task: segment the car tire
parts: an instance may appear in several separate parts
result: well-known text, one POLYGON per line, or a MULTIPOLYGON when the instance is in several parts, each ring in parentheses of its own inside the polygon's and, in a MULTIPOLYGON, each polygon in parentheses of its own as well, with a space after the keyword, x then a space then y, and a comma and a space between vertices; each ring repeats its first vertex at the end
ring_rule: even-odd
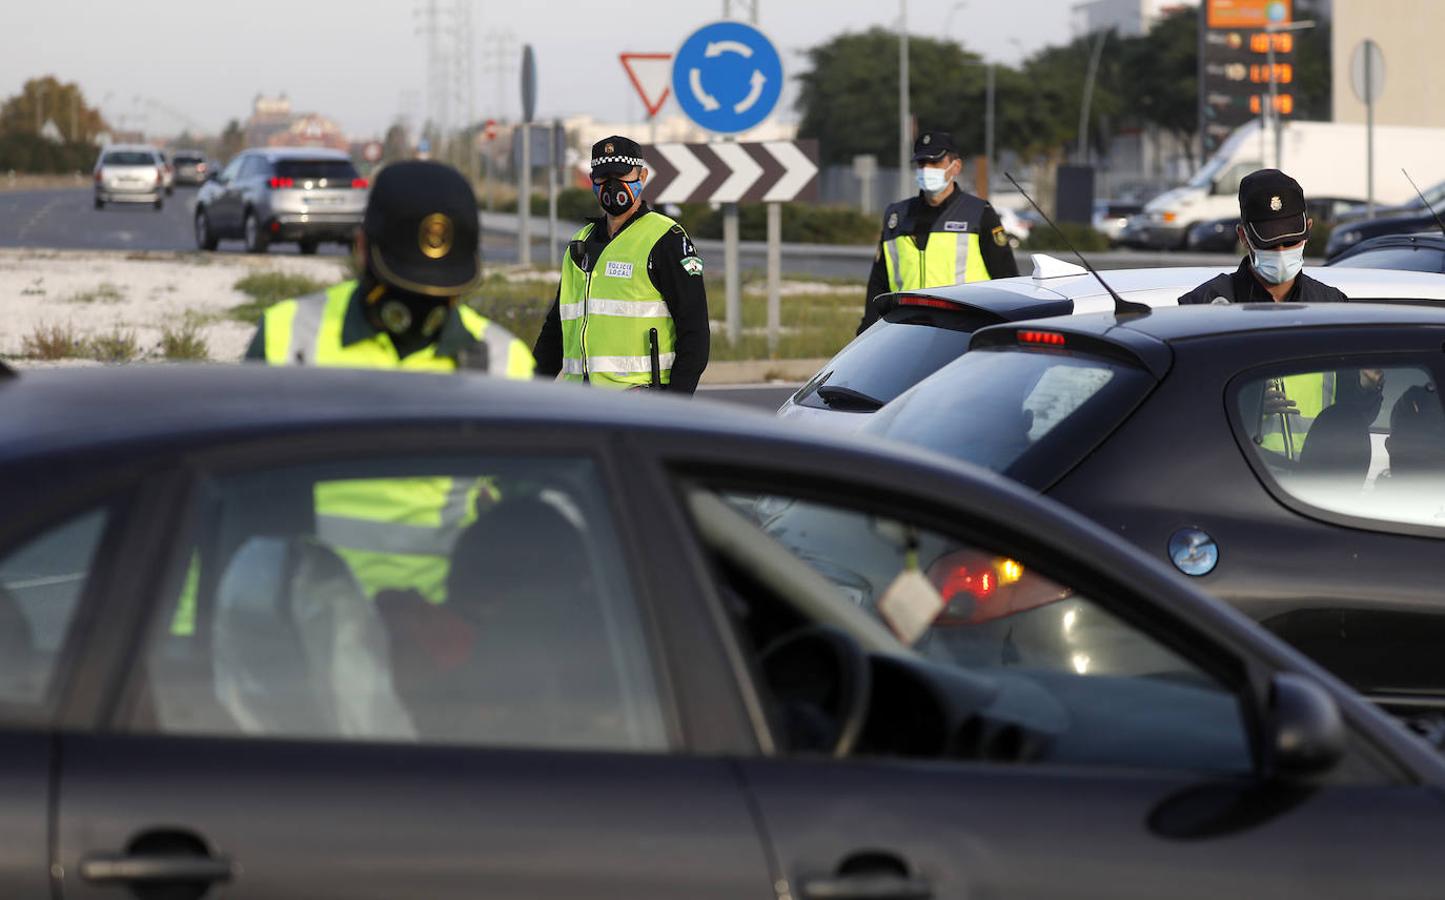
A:
POLYGON ((254 254, 261 254, 267 251, 269 243, 269 237, 266 233, 254 210, 247 209, 243 226, 243 234, 246 252, 254 254))
POLYGON ((211 228, 208 215, 205 210, 198 210, 194 222, 194 233, 198 249, 206 251, 216 251, 218 244, 218 239, 211 228))
POLYGON ((298 242, 298 246, 299 252, 303 255, 313 255, 318 252, 319 242, 315 240, 303 240, 298 242))
POLYGON ((97 211, 103 209, 105 205, 105 201, 98 197, 94 198, 94 207, 97 211))
POLYGON ((169 197, 173 195, 174 191, 174 187, 166 187, 165 190, 165 196, 169 197))
POLYGON ((164 205, 163 199, 158 197, 153 204, 153 208, 158 211, 162 210, 164 205))

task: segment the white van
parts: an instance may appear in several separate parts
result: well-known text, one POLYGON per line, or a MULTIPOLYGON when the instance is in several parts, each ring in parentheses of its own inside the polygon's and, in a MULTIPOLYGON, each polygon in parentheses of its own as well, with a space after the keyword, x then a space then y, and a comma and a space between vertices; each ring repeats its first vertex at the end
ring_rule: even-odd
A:
MULTIPOLYGON (((1167 249, 1182 246, 1190 228, 1196 223, 1238 215, 1237 191, 1241 178, 1274 160, 1273 132, 1263 132, 1257 119, 1237 129, 1187 182, 1152 199, 1129 230, 1130 242, 1167 249)), ((1367 198, 1366 129, 1362 124, 1295 121, 1284 124, 1279 168, 1296 179, 1308 196, 1367 198)), ((1401 167, 1423 188, 1445 180, 1445 129, 1376 125, 1374 139, 1374 198, 1377 204, 1399 204, 1416 196, 1401 167)))

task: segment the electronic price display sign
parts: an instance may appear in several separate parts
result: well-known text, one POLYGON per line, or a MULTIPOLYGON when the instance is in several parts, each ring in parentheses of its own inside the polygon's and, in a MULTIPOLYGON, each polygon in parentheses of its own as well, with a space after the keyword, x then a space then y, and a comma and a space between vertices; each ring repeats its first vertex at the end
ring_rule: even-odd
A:
POLYGON ((1206 158, 1238 127, 1261 116, 1264 107, 1269 103, 1270 84, 1269 49, 1273 42, 1277 111, 1282 118, 1293 115, 1295 103, 1295 33, 1285 32, 1271 34, 1265 31, 1266 25, 1292 22, 1294 0, 1205 0, 1201 7, 1200 50, 1200 131, 1206 158))

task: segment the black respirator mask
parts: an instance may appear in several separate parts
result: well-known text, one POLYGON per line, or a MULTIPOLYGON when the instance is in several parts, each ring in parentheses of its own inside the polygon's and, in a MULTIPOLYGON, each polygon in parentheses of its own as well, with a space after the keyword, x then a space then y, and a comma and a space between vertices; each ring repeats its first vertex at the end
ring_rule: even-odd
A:
POLYGON ((642 194, 643 182, 641 178, 634 181, 624 181, 613 176, 600 184, 594 183, 593 188, 602 209, 609 215, 618 216, 625 214, 642 194))
POLYGON ((401 290, 383 285, 377 285, 367 296, 368 317, 375 328, 395 336, 413 335, 428 339, 440 332, 448 317, 451 302, 446 298, 430 297, 401 290))

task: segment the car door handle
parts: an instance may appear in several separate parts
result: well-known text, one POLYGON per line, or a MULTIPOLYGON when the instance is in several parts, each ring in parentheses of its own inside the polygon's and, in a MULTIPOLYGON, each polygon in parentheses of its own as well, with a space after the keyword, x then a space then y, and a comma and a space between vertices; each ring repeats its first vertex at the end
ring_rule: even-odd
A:
POLYGON ((234 865, 228 858, 187 855, 164 856, 160 855, 95 855, 83 859, 80 864, 80 876, 87 881, 97 883, 153 884, 181 882, 227 882, 233 879, 234 865))
POLYGON ((808 900, 929 900, 933 893, 931 885, 926 879, 879 873, 803 879, 800 888, 800 895, 808 900))

